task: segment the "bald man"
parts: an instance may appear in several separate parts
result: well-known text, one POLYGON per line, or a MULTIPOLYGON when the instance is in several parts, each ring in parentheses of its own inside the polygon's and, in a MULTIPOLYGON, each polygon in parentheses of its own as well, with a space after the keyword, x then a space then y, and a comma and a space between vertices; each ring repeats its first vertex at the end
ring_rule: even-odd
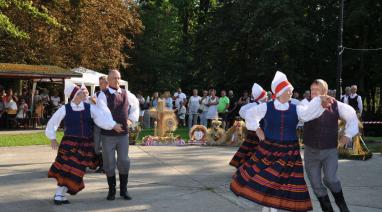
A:
POLYGON ((101 138, 103 155, 103 167, 106 174, 109 190, 107 197, 107 200, 114 200, 116 192, 116 182, 115 169, 118 167, 120 184, 120 196, 126 200, 130 200, 131 198, 127 191, 127 187, 130 165, 130 161, 128 153, 129 144, 128 137, 128 126, 135 122, 137 122, 139 118, 139 102, 135 95, 127 90, 120 88, 119 81, 121 77, 119 70, 110 70, 108 76, 109 87, 98 94, 97 104, 98 106, 110 112, 113 118, 117 123, 121 124, 124 131, 120 133, 110 130, 101 130, 101 138), (115 152, 117 152, 117 160, 115 157, 115 152))

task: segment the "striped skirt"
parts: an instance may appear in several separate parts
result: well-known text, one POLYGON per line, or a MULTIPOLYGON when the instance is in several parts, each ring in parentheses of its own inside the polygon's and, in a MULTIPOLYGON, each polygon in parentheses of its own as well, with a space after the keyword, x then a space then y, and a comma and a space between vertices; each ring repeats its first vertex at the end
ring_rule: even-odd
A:
POLYGON ((287 144, 281 144, 269 140, 260 142, 259 143, 257 150, 236 172, 233 177, 230 187, 233 192, 238 195, 264 206, 291 211, 305 211, 312 210, 312 204, 306 183, 304 179, 303 165, 300 154, 298 142, 294 141, 287 144))
POLYGON ((256 151, 259 139, 258 138, 255 131, 249 131, 248 129, 246 139, 239 148, 231 160, 229 164, 230 165, 234 167, 238 168, 248 160, 255 152, 256 151))
POLYGON ((94 145, 93 138, 84 138, 64 136, 61 142, 59 147, 57 156, 48 173, 48 178, 56 178, 58 186, 67 186, 69 194, 73 195, 77 193, 82 190, 85 186, 84 185, 83 178, 86 172, 87 167, 94 169, 97 167, 99 162, 96 155, 94 151, 94 145))

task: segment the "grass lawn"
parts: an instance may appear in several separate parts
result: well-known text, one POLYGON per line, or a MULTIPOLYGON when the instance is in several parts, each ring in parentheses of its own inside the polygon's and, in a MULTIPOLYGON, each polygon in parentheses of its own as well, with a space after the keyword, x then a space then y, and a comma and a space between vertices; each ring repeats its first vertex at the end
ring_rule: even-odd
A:
MULTIPOLYGON (((43 132, 39 133, 24 134, 14 135, 0 135, 0 147, 13 146, 20 146, 37 145, 50 144, 50 142, 43 132)), ((57 135, 57 140, 60 141, 63 136, 63 132, 58 132, 57 135)))
MULTIPOLYGON (((13 135, 0 135, 0 147, 18 146, 39 145, 43 145, 50 144, 50 143, 49 139, 45 136, 43 132, 39 133, 37 133, 13 135)), ((181 136, 184 140, 188 140, 188 128, 179 128, 175 131, 174 136, 181 136)), ((154 129, 143 129, 140 134, 139 138, 138 139, 138 143, 140 143, 143 137, 149 135, 153 135, 154 133, 154 129)), ((57 141, 60 141, 63 136, 63 132, 59 131, 57 134, 57 141)))
POLYGON ((365 142, 367 146, 370 150, 370 151, 375 152, 381 152, 382 154, 382 137, 365 137, 365 142))

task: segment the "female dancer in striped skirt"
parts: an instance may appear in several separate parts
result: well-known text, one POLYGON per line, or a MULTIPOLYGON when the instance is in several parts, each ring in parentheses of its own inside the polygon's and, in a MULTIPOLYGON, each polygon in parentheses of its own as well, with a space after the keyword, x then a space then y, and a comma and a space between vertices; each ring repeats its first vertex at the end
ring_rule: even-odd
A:
MULTIPOLYGON (((257 136, 255 131, 250 130, 249 131, 247 127, 247 135, 245 140, 233 157, 229 164, 234 167, 238 168, 247 161, 256 150, 258 145, 259 140, 257 136)), ((253 103, 250 103, 245 105, 240 108, 239 114, 245 121, 246 119, 245 114, 247 110, 261 103, 266 102, 267 102, 267 94, 265 90, 259 85, 255 83, 252 88, 252 95, 255 100, 253 103)), ((247 125, 251 123, 252 122, 246 122, 247 125)), ((259 124, 262 125, 262 122, 259 124)))
POLYGON ((58 148, 57 156, 48 173, 48 178, 55 178, 57 181, 57 188, 54 197, 54 203, 58 205, 70 203, 65 196, 65 192, 74 195, 84 188, 83 178, 87 167, 94 169, 97 167, 98 163, 94 150, 93 133, 93 121, 101 128, 109 130, 113 129, 117 131, 122 131, 121 125, 113 121, 112 117, 95 106, 83 102, 86 96, 84 92, 77 86, 68 82, 65 86, 65 95, 69 98, 69 102, 57 110, 49 121, 45 133, 47 137, 51 140, 52 149, 56 150, 58 148), (59 146, 56 140, 56 131, 63 119, 64 121, 64 135, 59 146))
POLYGON ((245 117, 251 117, 254 123, 248 125, 251 130, 255 130, 260 140, 257 150, 236 172, 231 183, 230 188, 236 195, 241 196, 264 206, 263 211, 276 211, 279 209, 290 211, 305 211, 312 210, 312 205, 307 186, 304 177, 303 167, 299 149, 298 140, 296 134, 296 127, 299 119, 303 121, 308 121, 318 117, 323 113, 324 109, 321 104, 325 104, 331 101, 330 97, 323 96, 314 98, 309 104, 296 106, 289 102, 293 89, 292 85, 288 82, 284 73, 277 72, 272 83, 272 91, 276 96, 275 100, 250 108, 246 113, 245 117), (259 122, 264 118, 264 132, 259 126, 259 122))

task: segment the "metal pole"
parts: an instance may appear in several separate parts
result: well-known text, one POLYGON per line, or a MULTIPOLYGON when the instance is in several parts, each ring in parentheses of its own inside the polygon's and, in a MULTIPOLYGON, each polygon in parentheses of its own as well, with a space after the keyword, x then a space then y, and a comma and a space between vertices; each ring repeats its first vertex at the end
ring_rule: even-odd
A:
POLYGON ((337 90, 336 94, 336 98, 339 100, 341 96, 342 92, 342 63, 343 45, 343 23, 344 5, 344 0, 340 0, 340 15, 339 19, 340 23, 339 32, 339 41, 337 51, 338 55, 337 64, 337 81, 336 79, 337 86, 336 90, 337 90))

